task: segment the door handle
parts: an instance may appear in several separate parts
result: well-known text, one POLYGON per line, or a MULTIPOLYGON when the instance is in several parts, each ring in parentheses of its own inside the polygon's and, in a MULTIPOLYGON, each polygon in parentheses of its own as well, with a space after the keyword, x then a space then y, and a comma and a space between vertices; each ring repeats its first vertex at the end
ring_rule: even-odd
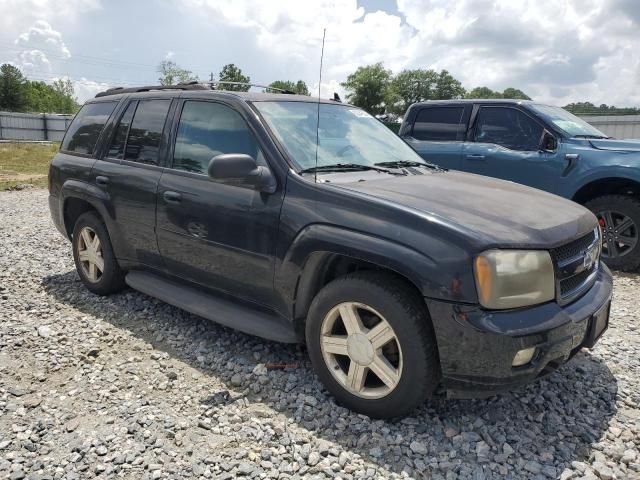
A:
POLYGON ((485 158, 485 156, 480 154, 467 154, 466 157, 467 159, 474 160, 484 160, 485 158))
POLYGON ((180 193, 172 191, 165 191, 163 194, 164 201, 171 204, 179 204, 181 201, 182 196, 180 193))
POLYGON ((102 187, 106 187, 109 183, 109 177, 103 176, 97 176, 95 179, 97 185, 102 187))

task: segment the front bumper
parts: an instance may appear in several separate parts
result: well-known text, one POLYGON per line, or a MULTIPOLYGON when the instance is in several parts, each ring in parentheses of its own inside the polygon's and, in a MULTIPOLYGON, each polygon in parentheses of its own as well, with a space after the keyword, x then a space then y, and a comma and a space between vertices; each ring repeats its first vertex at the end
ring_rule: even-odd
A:
POLYGON ((607 307, 612 295, 612 276, 607 267, 602 264, 594 285, 579 299, 564 307, 552 302, 532 307, 503 311, 488 311, 476 306, 465 305, 426 299, 433 322, 437 340, 444 387, 451 398, 476 398, 491 395, 532 381, 537 378, 552 372, 568 360, 583 347, 592 347, 596 340, 594 332, 594 314, 607 307), (520 367, 512 367, 513 358, 518 351, 529 347, 536 347, 536 352, 531 362, 520 367))

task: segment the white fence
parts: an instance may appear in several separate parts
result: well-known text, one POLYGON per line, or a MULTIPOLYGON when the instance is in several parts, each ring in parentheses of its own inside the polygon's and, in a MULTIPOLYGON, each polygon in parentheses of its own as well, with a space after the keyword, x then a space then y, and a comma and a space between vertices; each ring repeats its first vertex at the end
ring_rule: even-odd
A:
POLYGON ((619 139, 640 139, 640 115, 621 115, 617 116, 582 116, 580 117, 607 135, 619 139))
POLYGON ((0 112, 0 140, 20 140, 43 141, 61 141, 67 128, 71 122, 73 115, 43 114, 30 114, 10 112, 0 112))

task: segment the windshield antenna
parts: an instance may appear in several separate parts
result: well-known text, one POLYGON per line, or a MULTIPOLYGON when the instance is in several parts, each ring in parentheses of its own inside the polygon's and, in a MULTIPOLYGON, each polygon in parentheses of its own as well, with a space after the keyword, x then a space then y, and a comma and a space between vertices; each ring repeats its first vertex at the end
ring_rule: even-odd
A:
POLYGON ((322 76, 323 60, 325 40, 326 28, 324 28, 323 31, 322 45, 320 62, 318 91, 317 112, 316 139, 315 164, 314 183, 317 183, 317 172, 318 160, 319 138, 319 129, 320 107, 320 97, 322 76))

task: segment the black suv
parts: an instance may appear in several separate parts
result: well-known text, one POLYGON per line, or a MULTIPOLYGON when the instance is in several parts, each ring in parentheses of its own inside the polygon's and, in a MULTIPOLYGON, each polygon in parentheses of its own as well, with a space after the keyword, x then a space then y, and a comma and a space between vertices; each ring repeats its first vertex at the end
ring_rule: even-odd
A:
POLYGON ((538 190, 477 175, 448 171, 424 162, 407 144, 367 113, 353 106, 296 95, 227 92, 196 85, 107 91, 85 104, 72 122, 49 172, 50 210, 56 226, 71 242, 78 274, 88 289, 104 296, 128 286, 196 314, 251 334, 282 342, 305 342, 320 381, 346 406, 374 417, 402 416, 421 403, 440 385, 453 397, 477 397, 522 384, 554 370, 583 347, 592 347, 607 326, 612 287, 612 275, 600 261, 601 239, 596 217, 580 205, 538 190))

